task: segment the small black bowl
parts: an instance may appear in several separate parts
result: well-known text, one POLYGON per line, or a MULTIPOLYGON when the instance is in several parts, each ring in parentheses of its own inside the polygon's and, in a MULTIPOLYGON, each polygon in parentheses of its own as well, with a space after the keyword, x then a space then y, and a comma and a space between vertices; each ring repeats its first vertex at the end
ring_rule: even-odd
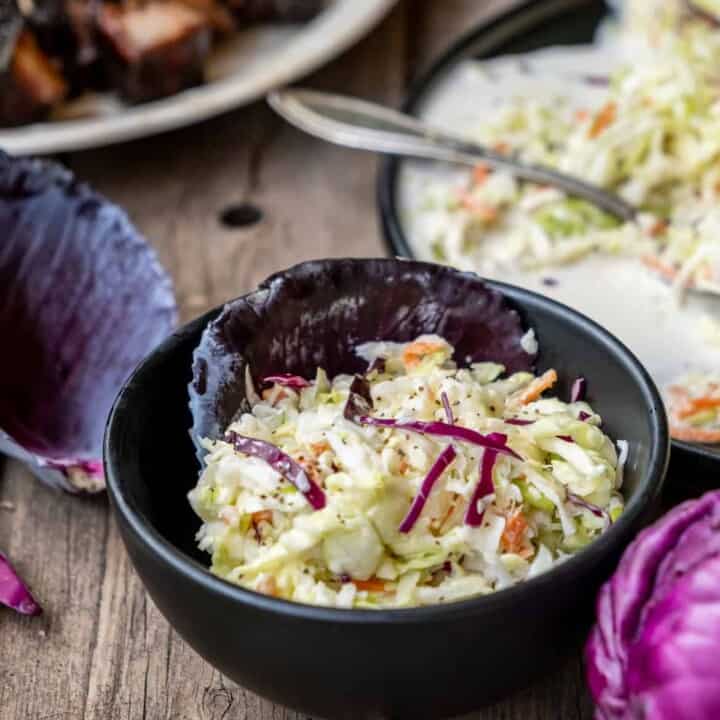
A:
MULTIPOLYGON (((187 393, 193 353, 207 324, 221 312, 219 308, 185 326, 162 344, 140 366, 122 390, 111 414, 105 438, 105 465, 110 496, 128 552, 152 599, 174 628, 202 656, 230 678, 260 695, 320 718, 438 718, 456 716, 495 701, 532 681, 577 646, 589 626, 593 599, 600 583, 608 576, 624 548, 654 511, 666 470, 669 442, 663 404, 648 374, 626 348, 595 323, 566 307, 528 291, 490 282, 536 331, 540 341, 539 370, 555 367, 564 381, 557 392, 568 393, 568 381, 581 374, 589 379, 590 400, 604 419, 609 435, 628 440, 631 448, 625 476, 626 512, 600 539, 550 572, 495 594, 433 607, 376 611, 330 609, 287 602, 240 588, 210 574, 205 556, 196 549, 193 536, 200 525, 185 497, 197 481, 198 467, 191 437, 187 393)), ((303 312, 302 300, 286 312, 303 312)))
MULTIPOLYGON (((499 14, 469 30, 450 46, 410 88, 402 107, 403 111, 410 114, 417 114, 437 84, 460 63, 469 59, 483 60, 494 57, 528 52, 555 45, 587 44, 593 42, 600 26, 610 15, 609 3, 604 0, 525 0, 506 12, 499 14)), ((673 440, 668 482, 671 492, 668 501, 675 502, 699 495, 708 490, 718 487, 717 474, 720 467, 720 447, 673 440)), ((380 223, 390 256, 414 258, 413 252, 401 220, 397 199, 397 186, 402 160, 388 157, 382 164, 377 183, 377 200, 380 223)))

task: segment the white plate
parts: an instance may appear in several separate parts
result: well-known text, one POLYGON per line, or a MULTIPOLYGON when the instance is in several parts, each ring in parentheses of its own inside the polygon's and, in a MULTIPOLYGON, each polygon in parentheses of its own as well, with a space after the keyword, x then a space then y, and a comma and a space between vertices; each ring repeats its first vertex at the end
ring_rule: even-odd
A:
POLYGON ((309 24, 290 26, 267 26, 242 32, 223 42, 214 50, 207 67, 208 83, 165 99, 128 107, 109 95, 93 95, 79 99, 61 109, 57 120, 8 129, 0 129, 0 147, 12 154, 43 154, 90 148, 151 135, 197 122, 260 98, 273 88, 291 82, 315 69, 350 46, 370 30, 395 4, 396 0, 334 0, 324 12, 309 24), (69 118, 84 112, 85 117, 69 118))

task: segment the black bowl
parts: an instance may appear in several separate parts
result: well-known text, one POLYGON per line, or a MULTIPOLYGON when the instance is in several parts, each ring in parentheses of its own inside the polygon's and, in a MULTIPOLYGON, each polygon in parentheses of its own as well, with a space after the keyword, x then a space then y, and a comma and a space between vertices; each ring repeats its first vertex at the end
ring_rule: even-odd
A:
MULTIPOLYGON (((609 8, 605 0, 526 0, 510 10, 474 27, 453 43, 425 73, 414 82, 403 104, 403 110, 410 114, 417 114, 437 83, 459 63, 469 59, 485 59, 508 54, 523 53, 555 45, 587 44, 593 41, 601 23, 608 18, 609 8)), ((718 486, 717 473, 720 468, 720 447, 672 440, 673 451, 668 475, 674 501, 697 495, 718 486)), ((378 176, 377 192, 380 221, 388 251, 394 257, 414 257, 400 218, 396 194, 398 177, 402 161, 392 158, 384 161, 378 176)))
MULTIPOLYGON (((595 592, 614 567, 621 551, 653 513, 665 475, 669 444, 666 420, 661 400, 648 374, 625 347, 596 324, 568 308, 531 292, 498 283, 487 283, 502 293, 540 337, 539 370, 554 366, 564 380, 558 391, 568 393, 568 381, 581 374, 588 378, 591 401, 604 418, 606 432, 631 443, 625 483, 627 510, 599 540, 550 572, 519 585, 488 596, 432 607, 378 611, 329 609, 282 601, 237 587, 210 574, 205 556, 196 549, 193 536, 200 525, 185 497, 196 482, 198 467, 188 430, 191 423, 187 397, 193 353, 207 324, 220 313, 220 308, 188 324, 158 347, 139 367, 118 396, 105 436, 105 463, 110 496, 128 552, 152 599, 174 628, 200 655, 236 682, 272 700, 322 718, 439 718, 462 714, 503 697, 549 669, 575 647, 588 628, 595 592)), ((289 314, 303 312, 302 300, 286 310, 289 314)))

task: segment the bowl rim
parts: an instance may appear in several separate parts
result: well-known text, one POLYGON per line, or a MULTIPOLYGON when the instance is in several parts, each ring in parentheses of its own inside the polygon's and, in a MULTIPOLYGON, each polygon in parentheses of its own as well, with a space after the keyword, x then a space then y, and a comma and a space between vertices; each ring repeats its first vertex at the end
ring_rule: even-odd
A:
MULTIPOLYGON (((520 4, 477 24, 449 45, 410 86, 401 107, 404 113, 415 114, 417 107, 433 84, 441 75, 465 55, 468 50, 486 36, 489 43, 503 44, 511 34, 514 26, 528 28, 552 18, 556 13, 594 1, 607 7, 608 11, 612 11, 606 0, 524 0, 520 4)), ((416 259, 404 230, 396 200, 396 189, 399 169, 403 161, 401 158, 387 157, 382 159, 377 172, 376 191, 376 201, 383 242, 390 256, 416 259)), ((720 463, 720 451, 703 444, 671 439, 672 446, 689 455, 720 463)), ((481 52, 484 57, 490 58, 494 56, 494 50, 481 52)))
POLYGON ((594 321, 562 303, 528 290, 497 281, 483 280, 492 288, 498 291, 522 312, 526 306, 544 306, 554 312, 562 322, 569 323, 605 346, 609 353, 618 358, 641 390, 650 421, 652 439, 649 458, 636 495, 629 502, 620 518, 600 537, 562 563, 535 577, 498 591, 453 602, 407 608, 366 609, 325 607, 270 597, 242 587, 212 574, 208 567, 186 554, 167 539, 153 526, 126 491, 126 485, 120 477, 127 471, 121 468, 124 463, 115 446, 115 436, 122 433, 123 417, 128 411, 127 395, 135 390, 145 374, 152 371, 188 337, 199 333, 223 310, 222 304, 178 329, 141 362, 119 392, 108 418, 103 442, 105 475, 112 507, 145 550, 155 556, 188 581, 201 586, 210 593, 258 610, 320 622, 387 623, 437 621, 475 613, 492 612, 527 594, 543 590, 557 580, 568 580, 584 565, 590 566, 602 560, 608 547, 613 544, 616 537, 629 533, 644 511, 653 504, 661 492, 669 461, 670 447, 668 427, 664 405, 657 389, 649 374, 625 345, 594 321))

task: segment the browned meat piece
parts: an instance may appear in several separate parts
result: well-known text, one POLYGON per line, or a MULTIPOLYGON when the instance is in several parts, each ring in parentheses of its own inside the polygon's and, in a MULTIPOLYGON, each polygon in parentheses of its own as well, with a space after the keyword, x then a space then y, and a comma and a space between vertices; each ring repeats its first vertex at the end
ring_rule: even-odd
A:
POLYGON ((40 49, 33 35, 27 30, 23 30, 19 35, 11 58, 5 72, 0 75, 0 125, 18 125, 40 119, 56 104, 64 98, 67 92, 67 86, 56 67, 40 49))
POLYGON ((28 28, 33 32, 42 51, 60 63, 71 94, 81 92, 87 88, 102 89, 104 85, 104 73, 100 63, 96 37, 95 18, 100 0, 18 0, 28 28))
POLYGON ((239 23, 266 22, 303 22, 311 19, 321 11, 325 4, 324 0, 226 0, 236 17, 239 23))
POLYGON ((212 32, 207 18, 200 12, 177 0, 165 0, 137 7, 125 7, 104 3, 99 11, 98 24, 101 39, 107 50, 111 82, 128 101, 138 102, 167 96, 203 82, 203 64, 209 50, 212 32))
POLYGON ((212 29, 220 35, 228 34, 237 28, 236 23, 232 14, 228 8, 217 0, 180 0, 183 4, 200 12, 206 17, 212 29))

